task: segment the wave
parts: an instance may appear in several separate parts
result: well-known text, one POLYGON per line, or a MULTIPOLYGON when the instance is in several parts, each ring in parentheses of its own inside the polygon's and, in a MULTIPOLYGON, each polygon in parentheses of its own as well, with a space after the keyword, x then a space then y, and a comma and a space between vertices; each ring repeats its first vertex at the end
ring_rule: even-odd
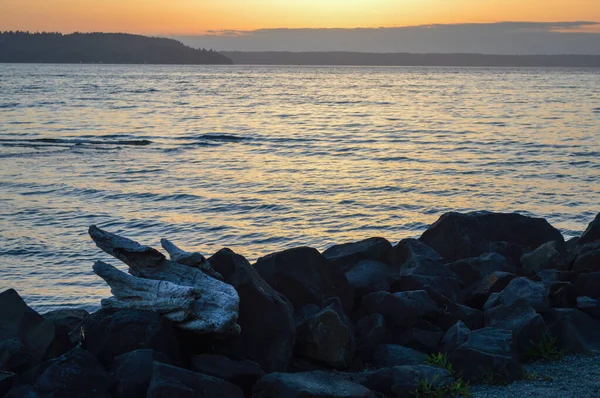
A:
POLYGON ((94 145, 129 146, 145 146, 153 144, 152 141, 144 139, 137 140, 133 139, 114 139, 104 140, 82 139, 71 139, 49 138, 23 139, 10 139, 0 138, 0 145, 7 146, 23 146, 27 147, 48 146, 75 146, 94 145))

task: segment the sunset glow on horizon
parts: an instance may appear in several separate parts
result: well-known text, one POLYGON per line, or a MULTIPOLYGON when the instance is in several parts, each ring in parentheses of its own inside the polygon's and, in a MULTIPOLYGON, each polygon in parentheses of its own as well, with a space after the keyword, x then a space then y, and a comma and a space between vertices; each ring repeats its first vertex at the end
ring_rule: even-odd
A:
POLYGON ((0 5, 0 30, 58 31, 62 33, 100 31, 164 35, 183 34, 199 34, 213 30, 248 30, 278 28, 326 28, 385 27, 434 24, 473 23, 484 23, 504 21, 600 21, 600 3, 596 0, 532 0, 525 2, 521 0, 453 0, 265 0, 174 0, 167 3, 156 0, 109 0, 91 3, 78 0, 1 0, 0 5))

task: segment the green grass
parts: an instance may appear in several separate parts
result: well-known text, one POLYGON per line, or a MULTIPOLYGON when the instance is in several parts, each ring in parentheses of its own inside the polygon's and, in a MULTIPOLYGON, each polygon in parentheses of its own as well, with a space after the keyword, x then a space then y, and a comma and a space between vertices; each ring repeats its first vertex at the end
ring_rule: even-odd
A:
POLYGON ((472 396, 469 383, 464 381, 454 370, 452 365, 448 358, 447 354, 443 353, 436 354, 429 354, 425 362, 426 365, 437 367, 447 370, 456 380, 449 385, 437 387, 434 386, 435 379, 431 381, 425 380, 419 381, 418 389, 411 393, 411 395, 417 398, 471 398, 472 396))
POLYGON ((557 337, 552 337, 545 333, 543 333, 538 344, 534 343, 536 342, 531 341, 531 348, 527 353, 526 357, 528 361, 535 361, 539 360, 547 362, 555 361, 560 360, 564 357, 564 352, 558 348, 557 343, 557 337))
POLYGON ((455 373, 452 365, 448 358, 447 353, 439 353, 433 354, 428 355, 424 364, 437 367, 448 370, 454 377, 455 373))
POLYGON ((510 384, 504 379, 492 371, 489 372, 485 373, 484 373, 481 378, 481 382, 488 385, 493 386, 506 386, 510 384))
POLYGON ((537 372, 528 372, 527 370, 523 369, 523 380, 530 381, 553 381, 552 377, 547 376, 543 376, 541 375, 537 372))

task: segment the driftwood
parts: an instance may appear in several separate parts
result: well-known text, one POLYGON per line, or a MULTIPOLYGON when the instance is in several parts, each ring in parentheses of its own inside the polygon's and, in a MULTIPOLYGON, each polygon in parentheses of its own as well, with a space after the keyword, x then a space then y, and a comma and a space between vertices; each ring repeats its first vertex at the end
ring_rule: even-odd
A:
POLYGON ((239 333, 237 322, 239 311, 239 297, 234 287, 217 279, 220 275, 214 271, 206 259, 200 253, 187 253, 164 239, 163 246, 170 254, 172 260, 168 260, 162 253, 152 248, 92 226, 89 230, 90 235, 98 247, 129 266, 129 275, 106 263, 98 262, 94 265, 94 272, 105 280, 110 287, 114 297, 102 301, 103 308, 131 308, 157 311, 174 322, 180 328, 204 334, 214 333, 219 334, 232 334, 239 333))

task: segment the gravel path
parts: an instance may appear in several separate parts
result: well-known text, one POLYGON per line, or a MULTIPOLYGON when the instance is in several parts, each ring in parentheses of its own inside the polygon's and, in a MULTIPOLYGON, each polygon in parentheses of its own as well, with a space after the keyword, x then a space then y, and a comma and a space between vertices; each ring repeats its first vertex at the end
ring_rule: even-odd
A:
POLYGON ((548 363, 540 362, 524 366, 528 372, 537 376, 537 381, 520 381, 507 386, 472 386, 473 398, 541 397, 564 398, 570 397, 583 398, 600 398, 600 355, 594 355, 587 355, 569 356, 560 361, 548 363))

